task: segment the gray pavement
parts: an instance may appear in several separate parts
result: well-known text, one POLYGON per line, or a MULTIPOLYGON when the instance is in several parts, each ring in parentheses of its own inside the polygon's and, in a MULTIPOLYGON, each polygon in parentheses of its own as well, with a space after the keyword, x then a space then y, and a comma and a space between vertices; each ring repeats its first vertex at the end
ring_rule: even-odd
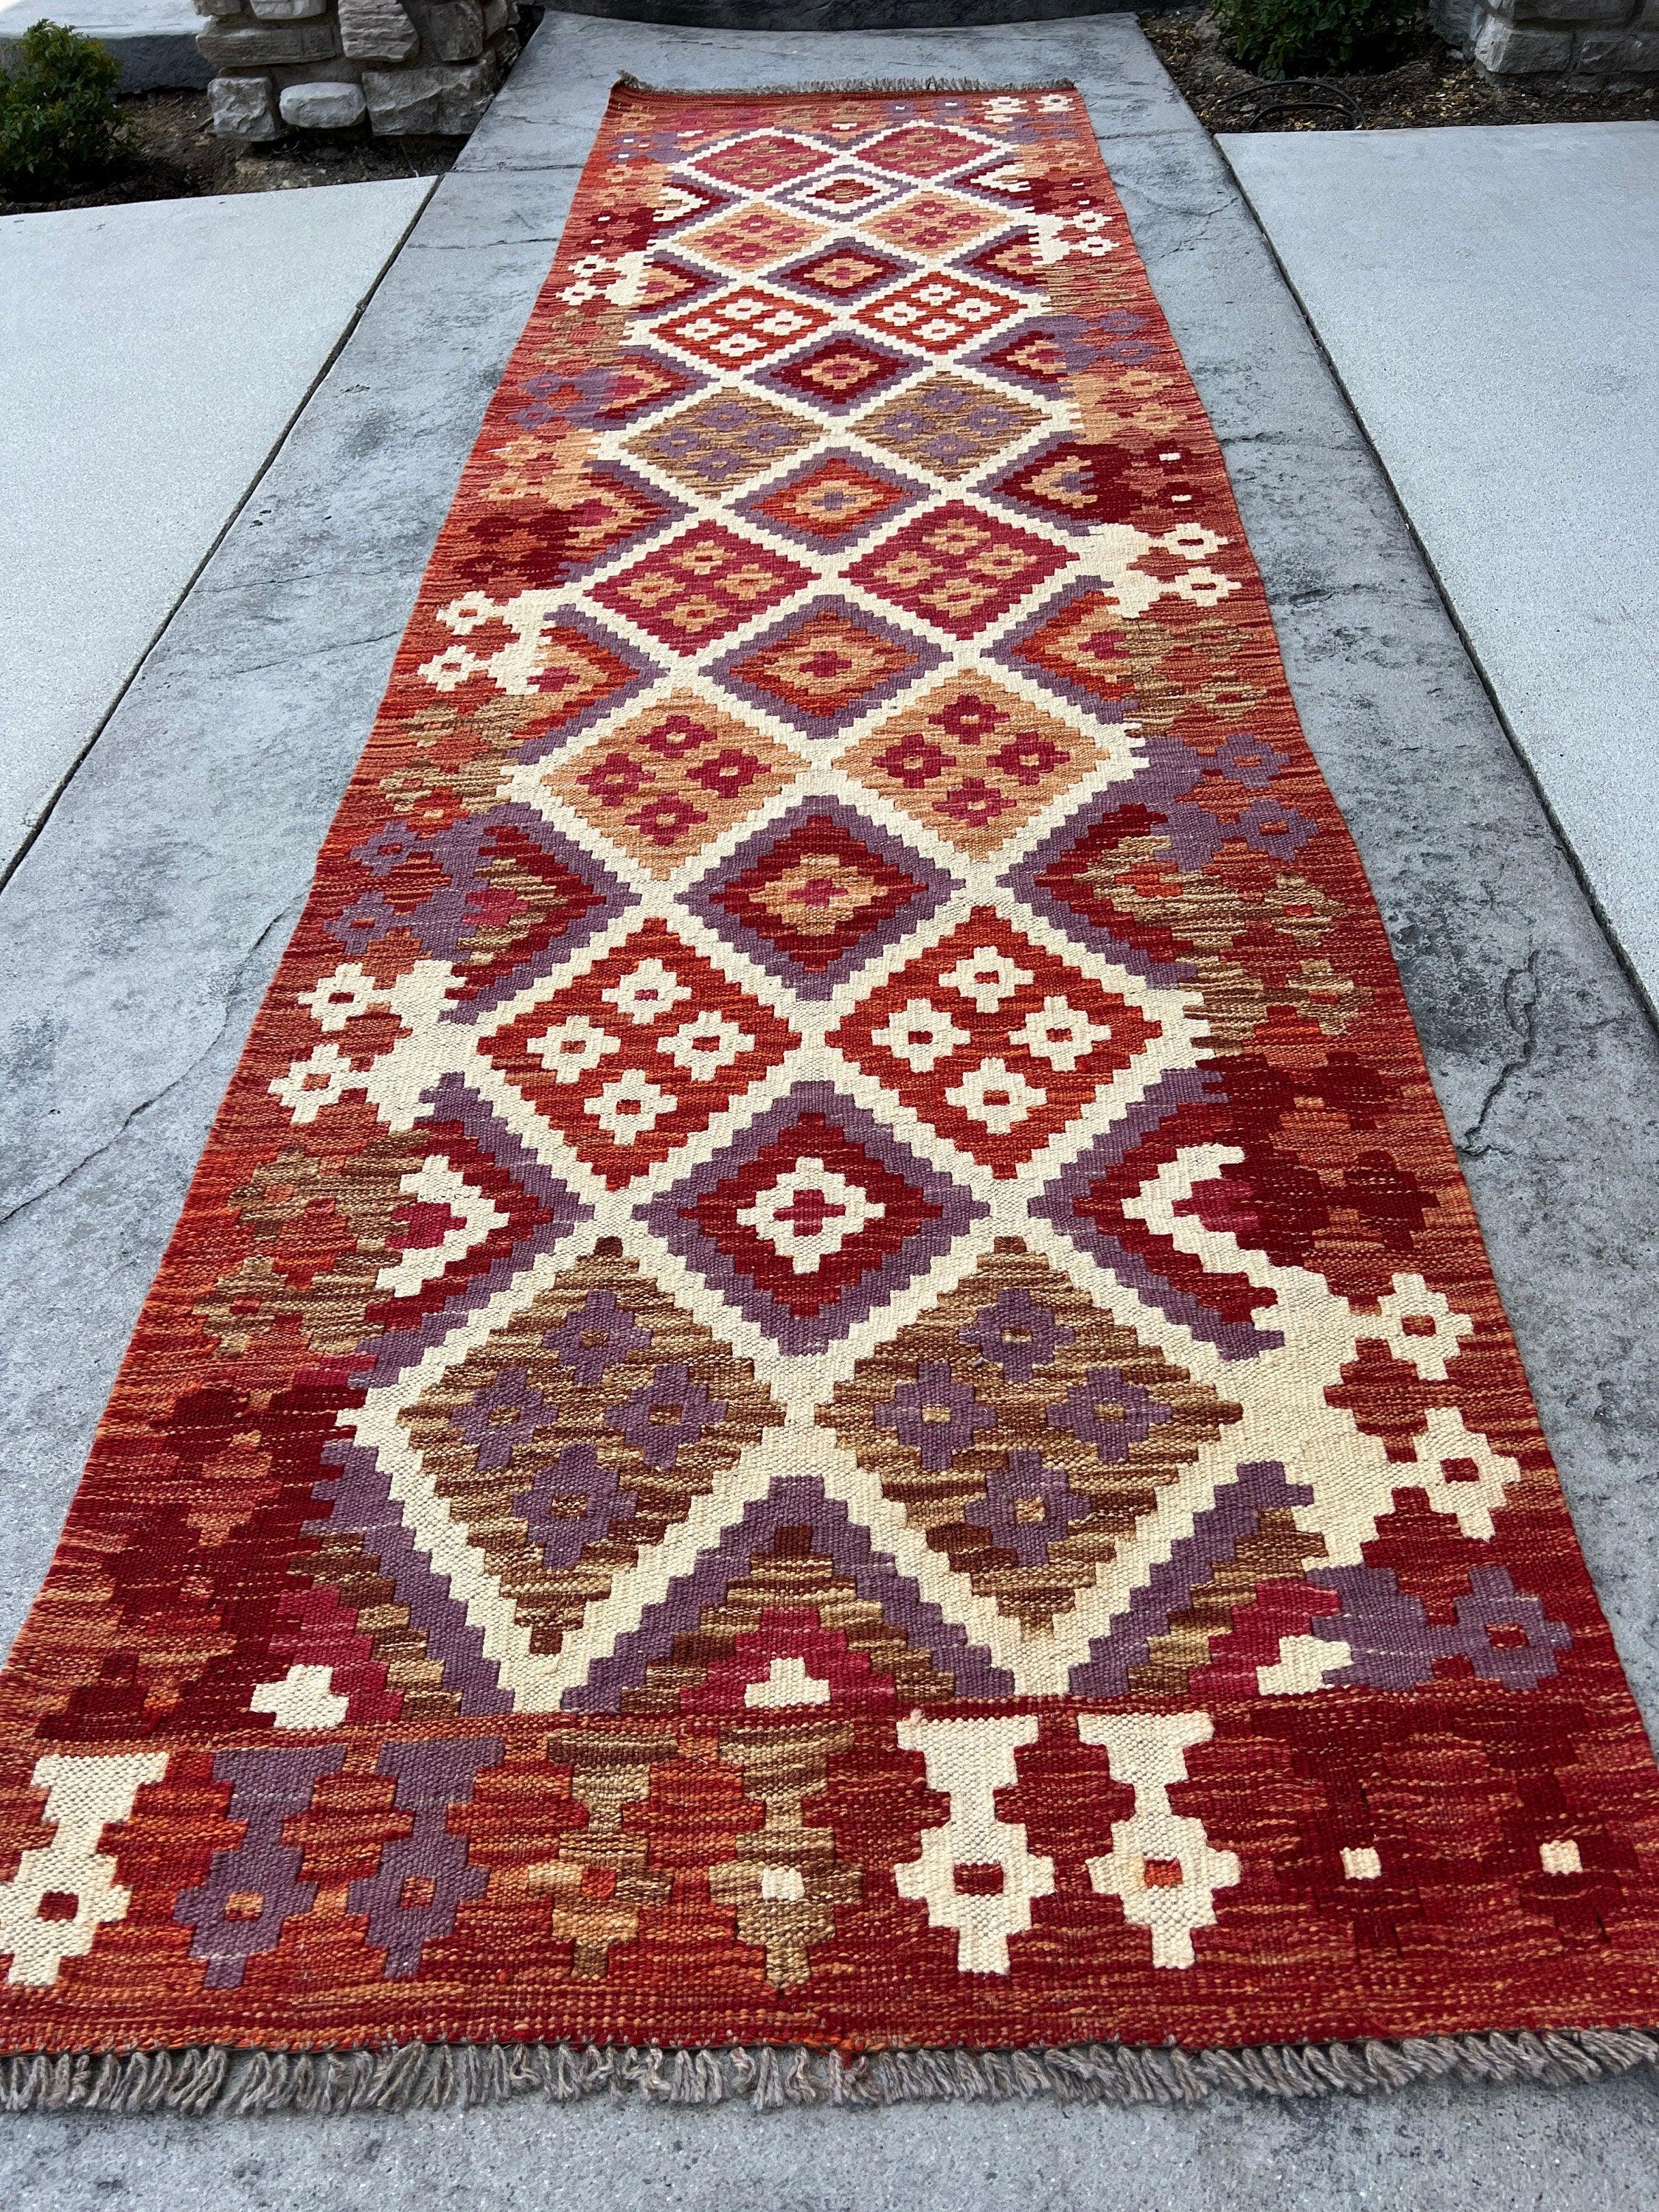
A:
POLYGON ((1659 573, 1650 548, 1659 472, 1659 123, 1234 136, 1220 142, 1417 531, 1509 726, 1650 1005, 1659 1008, 1659 573))
MULTIPOLYGON (((27 1285, 0 1339, 0 1634, 11 1628, 45 1564, 110 1378, 260 993, 296 912, 330 811, 365 735, 422 565, 483 409, 542 276, 609 83, 621 70, 670 86, 952 76, 1004 83, 1071 75, 1083 88, 1150 272, 1224 444, 1310 737, 1364 853, 1604 1601, 1645 1710, 1659 1712, 1659 1218, 1651 1098, 1659 1048, 1457 637, 1389 492, 1236 186, 1133 25, 1121 17, 986 31, 848 36, 707 33, 550 15, 457 170, 444 180, 334 366, 0 899, 0 1145, 12 1192, 0 1205, 0 1277, 27 1285)), ((593 2107, 249 2122, 32 2117, 0 2124, 0 2177, 39 2212, 198 2198, 217 2208, 505 2205, 733 2212, 895 2212, 915 2206, 1193 2212, 1553 2208, 1576 2197, 1607 2212, 1650 2207, 1657 2082, 1647 2076, 1570 2091, 1425 2087, 1398 2098, 1291 2106, 1220 2100, 1194 2113, 942 2106, 860 2115, 593 2107)))
POLYGON ((41 15, 99 40, 122 64, 122 91, 205 86, 212 73, 194 43, 202 21, 191 0, 0 0, 0 65, 4 64, 7 50, 41 15))
POLYGON ((4 486, 3 558, 0 560, 0 875, 46 809, 290 422, 433 188, 425 177, 301 191, 205 197, 0 220, 0 477, 4 486))

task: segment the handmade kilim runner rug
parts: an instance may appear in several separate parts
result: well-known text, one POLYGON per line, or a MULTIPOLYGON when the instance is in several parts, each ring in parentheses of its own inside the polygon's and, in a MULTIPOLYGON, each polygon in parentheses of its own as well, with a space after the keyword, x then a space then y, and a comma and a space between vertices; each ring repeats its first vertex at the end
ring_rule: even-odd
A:
POLYGON ((336 2105, 635 2084, 659 2096, 1194 2095, 1214 2082, 1297 2091, 1449 2071, 1581 2076, 1653 2057, 1659 2010, 1659 1778, 1586 1575, 1357 853, 1301 736, 1224 467, 1073 91, 676 97, 616 94, 549 282, 485 422, 356 772, 141 1322, 46 1585, 0 1685, 0 2036, 13 2104, 336 2105))

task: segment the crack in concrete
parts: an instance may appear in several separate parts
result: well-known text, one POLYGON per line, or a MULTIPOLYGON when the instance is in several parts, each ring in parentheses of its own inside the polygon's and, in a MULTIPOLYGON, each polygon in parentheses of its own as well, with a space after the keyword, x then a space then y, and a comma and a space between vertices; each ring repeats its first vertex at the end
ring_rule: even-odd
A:
POLYGON ((1539 1043, 1538 1019, 1540 951, 1534 949, 1522 964, 1506 974, 1502 993, 1505 1018, 1521 1042, 1519 1049, 1505 1059, 1487 1090, 1477 1116, 1456 1146, 1460 1154, 1468 1158, 1482 1158, 1492 1147, 1481 1139, 1487 1121, 1514 1078, 1531 1064, 1539 1043))
POLYGON ((285 907, 271 918, 235 968, 225 994, 219 1019, 211 1035, 182 1068, 156 1091, 130 1108, 112 1131, 48 1184, 41 1187, 0 1215, 0 1230, 7 1227, 46 1199, 69 1185, 88 1167, 112 1149, 139 1118, 167 1097, 202 1066, 225 1035, 248 969, 255 963, 272 934, 291 914, 297 919, 297 907, 285 907))

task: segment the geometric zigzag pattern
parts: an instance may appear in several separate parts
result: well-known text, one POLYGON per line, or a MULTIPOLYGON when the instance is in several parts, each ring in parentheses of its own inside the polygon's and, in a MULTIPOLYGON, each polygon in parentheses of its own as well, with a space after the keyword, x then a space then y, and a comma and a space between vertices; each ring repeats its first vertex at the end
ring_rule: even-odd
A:
POLYGON ((9 2050, 520 2039, 878 2044, 1212 2043, 1633 2023, 1654 2017, 1656 1775, 1583 1566, 1367 886, 1296 719, 1216 442, 1162 320, 1075 92, 614 99, 547 287, 484 424, 301 924, 232 1087, 39 1603, 0 1687, 0 2020, 9 2050))

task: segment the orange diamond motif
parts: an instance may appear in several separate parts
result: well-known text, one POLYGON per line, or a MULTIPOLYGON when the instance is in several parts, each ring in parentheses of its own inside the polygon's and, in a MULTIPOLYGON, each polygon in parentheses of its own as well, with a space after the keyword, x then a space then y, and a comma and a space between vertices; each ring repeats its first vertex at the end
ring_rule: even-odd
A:
POLYGON ((1072 553, 962 501, 954 501, 907 524, 848 572, 848 580, 964 640, 1000 617, 1073 559, 1072 553))
POLYGON ((795 778, 802 764, 790 750, 769 734, 683 689, 614 728, 602 739, 543 778, 548 787, 657 878, 665 878, 723 832, 738 823, 795 778))
POLYGON ((1066 722, 1030 703, 1006 686, 976 673, 957 675, 917 697, 877 726, 842 762, 841 767, 939 835, 975 857, 988 857, 1060 796, 1091 774, 1101 756, 1097 740, 1079 721, 1066 722))
POLYGON ((969 161, 985 156, 986 146, 949 127, 916 124, 893 131, 860 151, 860 160, 868 167, 919 179, 930 179, 963 167, 969 161))
POLYGON ((653 547, 648 556, 591 591, 590 596, 629 618, 678 653, 690 654, 785 599, 811 580, 812 572, 792 560, 750 542, 714 524, 702 524, 669 544, 653 547))
POLYGON ((681 242, 701 258, 743 273, 750 273, 803 251, 828 234, 823 225, 763 204, 752 204, 720 216, 684 237, 681 242))
POLYGON ((940 192, 926 191, 910 196, 896 206, 875 216, 864 226, 870 234, 902 250, 937 258, 957 252, 995 227, 1000 219, 993 212, 940 192))

